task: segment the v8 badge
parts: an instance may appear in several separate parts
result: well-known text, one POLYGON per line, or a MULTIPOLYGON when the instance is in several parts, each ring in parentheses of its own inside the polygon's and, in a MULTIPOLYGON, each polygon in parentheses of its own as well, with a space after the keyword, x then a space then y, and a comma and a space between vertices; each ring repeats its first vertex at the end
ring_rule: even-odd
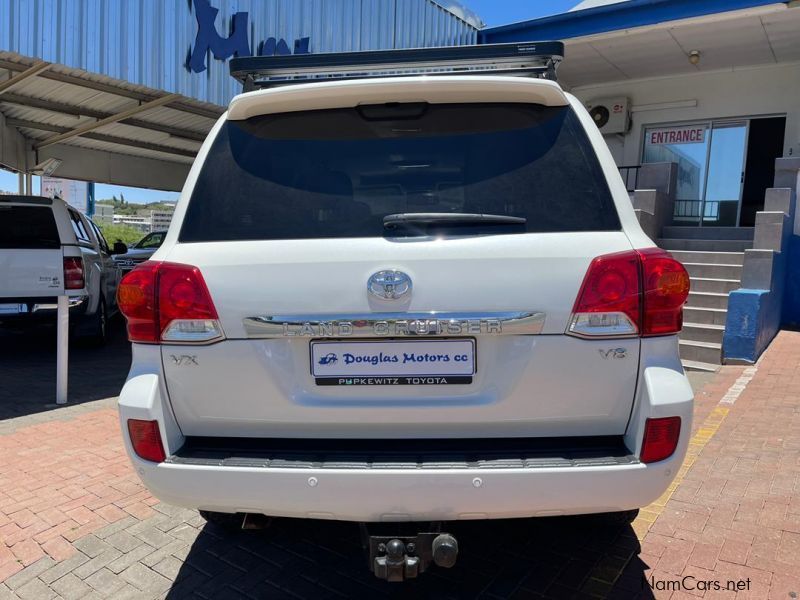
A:
POLYGON ((626 358, 627 354, 627 348, 614 348, 612 349, 598 349, 598 351, 602 357, 606 360, 611 359, 622 359, 626 358))

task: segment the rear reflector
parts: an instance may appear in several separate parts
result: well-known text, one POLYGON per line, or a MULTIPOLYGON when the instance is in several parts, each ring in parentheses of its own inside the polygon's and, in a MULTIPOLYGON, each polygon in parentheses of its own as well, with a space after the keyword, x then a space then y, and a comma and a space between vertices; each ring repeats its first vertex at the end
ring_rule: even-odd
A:
POLYGON ((681 421, 680 417, 667 417, 665 418, 654 418, 646 420, 640 459, 641 463, 652 463, 667 459, 675 452, 679 440, 681 421))
POLYGON ((668 335, 681 331, 683 307, 689 293, 689 276, 682 264, 675 260, 666 252, 658 248, 649 248, 605 255, 595 258, 590 265, 574 307, 568 333, 580 337, 619 337, 668 335))
POLYGON ((84 267, 82 257, 63 257, 64 284, 65 290, 74 290, 85 288, 84 267))
POLYGON ((205 343, 221 339, 223 335, 216 311, 200 270, 195 266, 165 262, 146 261, 129 272, 122 280, 118 289, 118 303, 121 311, 128 321, 129 341, 147 343, 169 342, 174 343, 205 343))
POLYGON ((161 439, 159 427, 157 420, 149 421, 133 419, 128 419, 128 430, 132 446, 136 454, 142 459, 158 463, 163 462, 166 458, 161 439))

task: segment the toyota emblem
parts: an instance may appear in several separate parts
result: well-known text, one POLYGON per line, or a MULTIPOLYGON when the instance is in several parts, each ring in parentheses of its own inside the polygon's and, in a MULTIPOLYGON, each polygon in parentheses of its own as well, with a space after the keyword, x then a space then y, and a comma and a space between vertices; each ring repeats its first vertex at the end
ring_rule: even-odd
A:
POLYGON ((396 300, 410 293, 412 286, 411 278, 404 272, 396 270, 383 270, 373 274, 369 279, 367 285, 369 293, 378 298, 385 300, 396 300))

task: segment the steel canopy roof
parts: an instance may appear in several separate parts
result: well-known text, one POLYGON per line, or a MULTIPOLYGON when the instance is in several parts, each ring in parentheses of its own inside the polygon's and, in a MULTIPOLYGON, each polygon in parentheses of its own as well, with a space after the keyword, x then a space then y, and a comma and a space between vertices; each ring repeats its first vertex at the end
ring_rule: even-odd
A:
MULTIPOLYGON (((34 164, 38 164, 46 157, 56 157, 64 164, 54 173, 59 176, 110 182, 152 188, 154 173, 148 176, 147 169, 140 170, 141 175, 135 176, 136 169, 125 169, 133 158, 159 162, 161 169, 173 167, 178 177, 166 177, 171 189, 178 189, 202 142, 216 120, 225 110, 221 107, 182 96, 140 86, 56 64, 51 64, 8 52, 0 53, 0 109, 6 127, 14 128, 23 136, 32 152, 34 164), (92 173, 89 165, 75 165, 74 157, 82 154, 75 149, 111 153, 104 162, 118 162, 119 176, 109 172, 92 173)), ((22 170, 25 165, 7 164, 10 168, 22 170)))

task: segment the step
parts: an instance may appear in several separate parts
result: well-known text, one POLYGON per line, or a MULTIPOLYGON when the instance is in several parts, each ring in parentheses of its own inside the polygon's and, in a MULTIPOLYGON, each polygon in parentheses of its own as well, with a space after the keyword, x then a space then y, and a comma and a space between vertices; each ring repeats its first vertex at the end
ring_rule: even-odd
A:
POLYGON ((696 239, 680 239, 662 238, 657 240, 657 245, 661 248, 671 251, 675 250, 680 251, 727 252, 743 252, 744 250, 752 248, 753 244, 752 240, 718 240, 696 239))
POLYGON ((742 272, 742 265, 699 263, 683 262, 684 267, 686 268, 690 276, 696 278, 741 280, 742 272))
POLYGON ((681 360, 682 364, 685 371, 704 372, 710 373, 714 373, 718 372, 721 367, 721 365, 688 360, 681 360))
POLYGON ((690 341, 709 342, 718 344, 722 344, 725 329, 725 325, 719 325, 699 323, 684 322, 682 330, 680 333, 680 339, 690 341))
POLYGON ((721 252, 669 250, 670 254, 677 260, 683 263, 729 264, 738 265, 742 265, 744 260, 744 252, 721 252))
POLYGON ((741 281, 734 279, 724 279, 706 278, 694 277, 690 279, 690 287, 691 291, 702 292, 728 293, 741 287, 741 281))
POLYGON ((699 292, 695 291, 690 291, 687 299, 686 306, 701 308, 706 308, 727 309, 728 305, 728 293, 699 292))
POLYGON ((718 343, 693 341, 681 339, 679 341, 680 355, 681 359, 712 364, 721 364, 722 360, 722 345, 718 343))
POLYGON ((727 309, 710 308, 690 307, 686 306, 684 309, 684 321, 689 323, 704 324, 719 325, 724 327, 726 325, 727 313, 727 309))
POLYGON ((686 226, 666 226, 662 228, 662 238, 681 239, 733 240, 748 240, 752 241, 754 237, 754 227, 708 227, 686 226))

